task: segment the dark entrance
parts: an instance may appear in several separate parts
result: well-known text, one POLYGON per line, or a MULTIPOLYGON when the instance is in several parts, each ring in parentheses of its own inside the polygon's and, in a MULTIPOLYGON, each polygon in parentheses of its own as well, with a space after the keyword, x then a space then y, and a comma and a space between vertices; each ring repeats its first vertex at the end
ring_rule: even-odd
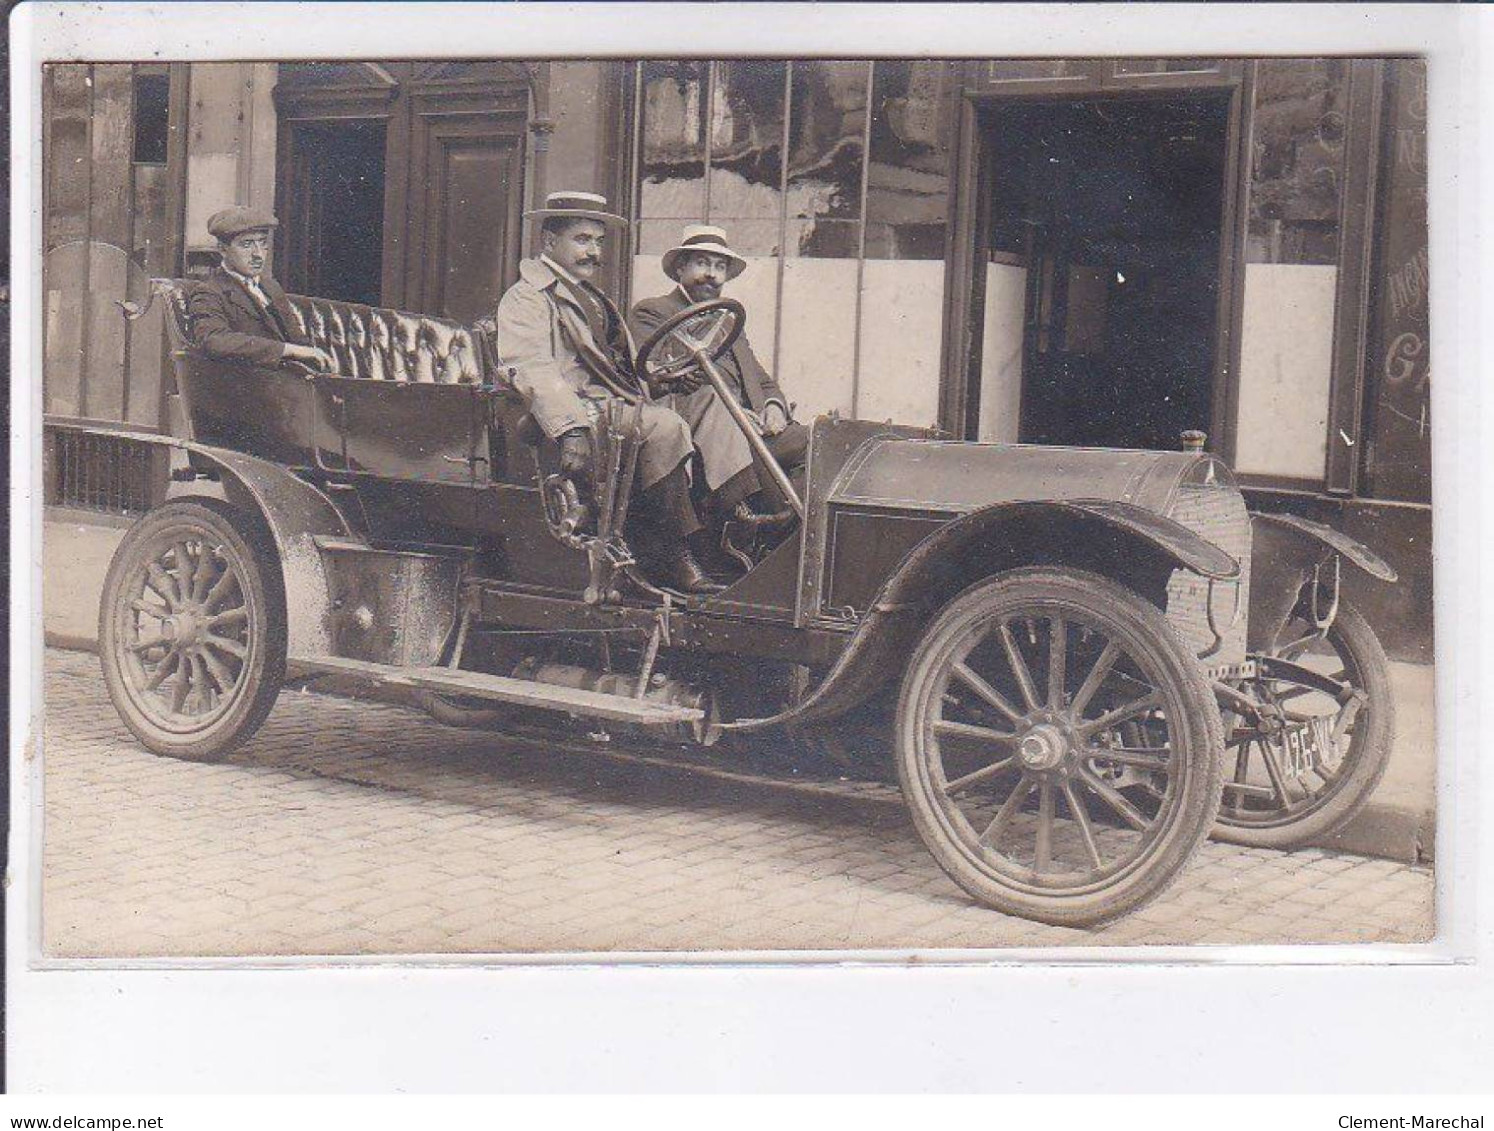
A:
POLYGON ((293 292, 373 305, 380 302, 383 248, 385 125, 380 120, 337 123, 290 123, 289 168, 285 173, 284 283, 293 292))
POLYGON ((1024 442, 1111 447, 1174 448, 1183 429, 1214 430, 1222 380, 1218 325, 1230 105, 1228 94, 1184 95, 1051 101, 1002 101, 983 114, 982 260, 1021 266, 1027 270, 1018 438, 1024 442))

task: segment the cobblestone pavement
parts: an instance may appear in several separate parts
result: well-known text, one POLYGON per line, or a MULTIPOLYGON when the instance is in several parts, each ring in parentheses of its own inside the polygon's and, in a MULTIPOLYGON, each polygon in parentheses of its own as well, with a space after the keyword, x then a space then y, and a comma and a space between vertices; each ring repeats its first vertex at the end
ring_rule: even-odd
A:
POLYGON ((1429 869, 1319 850, 1280 853, 1209 844, 1163 898, 1106 929, 1088 932, 1032 924, 977 907, 945 877, 919 842, 894 792, 884 787, 758 781, 608 754, 581 756, 438 725, 407 708, 287 690, 261 732, 229 762, 207 766, 154 757, 132 740, 106 699, 95 656, 53 650, 46 657, 44 948, 53 957, 907 948, 1204 943, 1422 941, 1431 933, 1433 882, 1429 869))

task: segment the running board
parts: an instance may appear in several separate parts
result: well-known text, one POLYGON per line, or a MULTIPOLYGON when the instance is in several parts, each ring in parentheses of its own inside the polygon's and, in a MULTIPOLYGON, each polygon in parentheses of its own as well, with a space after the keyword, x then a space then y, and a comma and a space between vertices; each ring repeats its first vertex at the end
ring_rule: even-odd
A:
POLYGON ((334 657, 293 658, 289 665, 299 673, 334 674, 361 678, 381 685, 413 688, 455 694, 587 717, 651 726, 670 726, 700 722, 706 717, 703 709, 507 677, 436 666, 402 667, 334 657))

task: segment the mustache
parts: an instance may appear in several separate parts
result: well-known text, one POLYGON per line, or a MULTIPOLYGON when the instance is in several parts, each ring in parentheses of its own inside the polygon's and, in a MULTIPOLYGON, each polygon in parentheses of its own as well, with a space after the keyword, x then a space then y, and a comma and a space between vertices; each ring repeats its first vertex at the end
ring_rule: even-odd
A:
POLYGON ((588 256, 578 260, 578 265, 583 265, 600 266, 603 260, 598 256, 588 256))

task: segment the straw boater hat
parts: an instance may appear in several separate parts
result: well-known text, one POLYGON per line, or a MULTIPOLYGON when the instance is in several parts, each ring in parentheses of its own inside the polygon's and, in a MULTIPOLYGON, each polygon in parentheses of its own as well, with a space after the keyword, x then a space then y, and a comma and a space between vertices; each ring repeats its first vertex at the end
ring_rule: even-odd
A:
POLYGON ((725 229, 708 225, 690 225, 684 229, 679 244, 665 252, 662 257, 662 269, 671 278, 677 278, 675 269, 681 257, 692 252, 703 252, 726 257, 730 262, 727 276, 728 280, 733 279, 745 270, 746 260, 727 245, 725 229))
POLYGON ((559 191, 547 194, 545 207, 528 211, 524 216, 541 222, 552 217, 570 217, 595 220, 603 223, 626 224, 625 218, 607 211, 608 203, 605 197, 597 194, 573 191, 559 191))

